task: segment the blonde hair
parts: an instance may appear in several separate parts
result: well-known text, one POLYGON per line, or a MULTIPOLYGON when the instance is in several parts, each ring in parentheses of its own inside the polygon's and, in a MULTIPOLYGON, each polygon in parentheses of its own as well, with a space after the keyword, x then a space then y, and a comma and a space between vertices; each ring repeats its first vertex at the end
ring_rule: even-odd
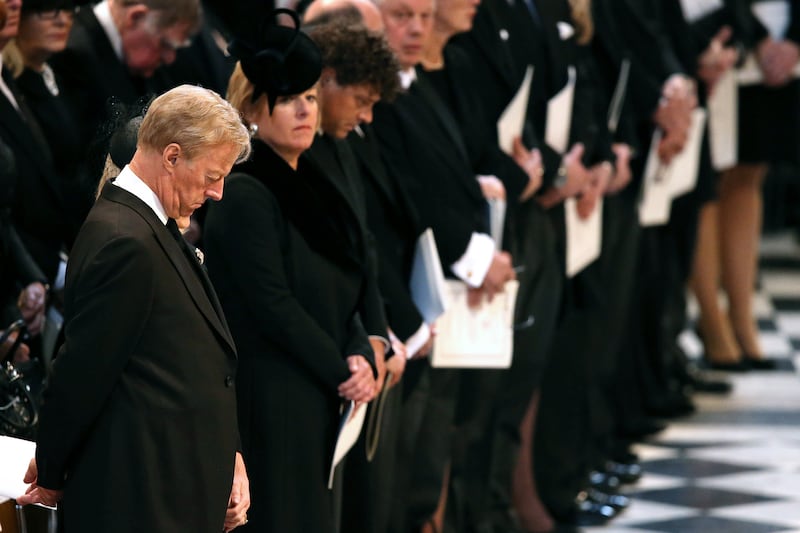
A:
POLYGON ((591 0, 569 0, 571 11, 573 21, 577 27, 577 40, 579 44, 584 45, 588 44, 592 39, 594 31, 594 27, 591 9, 591 0))
MULTIPOLYGON (((241 67, 241 63, 237 62, 228 84, 226 97, 230 104, 239 111, 246 126, 250 126, 250 120, 267 106, 267 95, 263 92, 253 103, 252 98, 255 89, 253 84, 246 76, 241 67)), ((317 130, 320 126, 322 117, 322 102, 318 97, 317 104, 318 115, 317 120, 317 130)), ((309 89, 319 87, 319 80, 309 89)))
POLYGON ((25 67, 24 58, 18 46, 15 38, 12 38, 2 50, 3 64, 4 68, 8 68, 14 78, 20 77, 25 67))
POLYGON ((161 152, 170 143, 177 143, 190 160, 205 149, 226 144, 239 146, 238 163, 250 156, 250 141, 247 129, 243 124, 237 110, 213 91, 196 86, 181 85, 159 96, 150 105, 139 129, 137 148, 148 148, 161 152))
POLYGON ((114 163, 110 155, 107 155, 104 166, 103 172, 95 192, 95 201, 99 198, 106 183, 115 178, 121 173, 121 169, 114 163))
POLYGON ((254 85, 246 76, 243 71, 240 62, 237 62, 228 82, 226 98, 234 108, 238 110, 245 125, 249 127, 250 123, 248 117, 264 106, 267 100, 266 94, 262 94, 255 102, 251 101, 254 91, 254 85))

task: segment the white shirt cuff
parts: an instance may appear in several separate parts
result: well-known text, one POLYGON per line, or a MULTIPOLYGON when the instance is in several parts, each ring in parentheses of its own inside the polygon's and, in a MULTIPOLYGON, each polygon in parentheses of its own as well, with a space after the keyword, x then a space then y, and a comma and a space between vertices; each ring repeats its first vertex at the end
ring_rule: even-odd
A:
POLYGON ((452 272, 470 286, 476 288, 481 286, 491 264, 496 249, 494 241, 490 236, 482 233, 473 233, 465 253, 456 262, 451 265, 452 272))
POLYGON ((419 351, 431 337, 431 331, 428 325, 423 321, 420 328, 405 341, 407 358, 409 359, 416 355, 419 351))

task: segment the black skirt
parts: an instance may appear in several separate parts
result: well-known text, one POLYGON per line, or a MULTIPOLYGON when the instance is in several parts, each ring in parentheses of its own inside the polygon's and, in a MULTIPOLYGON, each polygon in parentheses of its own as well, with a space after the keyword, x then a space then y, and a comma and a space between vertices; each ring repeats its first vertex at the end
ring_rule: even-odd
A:
POLYGON ((749 164, 783 162, 796 164, 800 162, 800 80, 793 80, 788 85, 778 88, 769 88, 762 85, 744 86, 739 88, 739 162, 749 164))

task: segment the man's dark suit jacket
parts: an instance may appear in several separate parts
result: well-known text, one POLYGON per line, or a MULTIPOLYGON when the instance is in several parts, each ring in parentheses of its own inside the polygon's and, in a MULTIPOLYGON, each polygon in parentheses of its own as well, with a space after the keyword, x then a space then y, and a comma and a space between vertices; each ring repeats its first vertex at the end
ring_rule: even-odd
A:
POLYGON ((379 263, 378 274, 379 287, 386 309, 387 320, 398 338, 405 341, 419 329, 424 321, 412 299, 409 284, 416 240, 421 231, 419 220, 412 202, 405 192, 404 184, 388 172, 381 158, 375 133, 369 125, 362 125, 363 137, 354 132, 347 138, 359 166, 366 202, 368 227, 374 236, 379 263))
POLYGON ((343 140, 338 140, 326 134, 316 136, 312 145, 305 154, 308 159, 329 182, 340 192, 359 224, 357 240, 362 245, 364 254, 367 259, 367 280, 365 286, 365 307, 361 315, 363 325, 370 336, 388 337, 388 328, 378 285, 378 272, 379 268, 374 239, 367 222, 367 209, 362 182, 354 155, 349 145, 343 140))
POLYGON ((215 296, 205 291, 198 266, 193 264, 152 210, 130 193, 109 183, 92 210, 77 239, 70 258, 65 296, 66 342, 54 365, 54 375, 45 397, 37 448, 38 483, 45 488, 64 489, 63 507, 65 532, 167 532, 184 531, 216 533, 221 530, 229 497, 238 442, 235 391, 236 351, 215 296))
POLYGON ((443 266, 446 270, 465 253, 473 232, 488 233, 487 205, 484 199, 467 155, 462 134, 452 113, 438 101, 432 101, 428 96, 434 89, 429 85, 422 91, 416 81, 407 93, 400 95, 393 104, 378 103, 375 107, 373 128, 379 140, 383 157, 389 171, 401 177, 408 186, 408 191, 419 214, 422 225, 433 229, 443 266))

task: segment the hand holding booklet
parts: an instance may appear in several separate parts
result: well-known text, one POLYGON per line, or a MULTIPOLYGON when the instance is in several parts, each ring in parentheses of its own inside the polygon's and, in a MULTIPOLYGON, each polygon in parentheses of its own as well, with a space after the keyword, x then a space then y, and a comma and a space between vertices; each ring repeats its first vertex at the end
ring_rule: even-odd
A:
POLYGON ((0 499, 14 499, 26 493, 27 485, 23 480, 31 459, 35 457, 36 443, 7 436, 0 436, 0 499))
POLYGON ((478 308, 473 308, 468 305, 468 287, 463 281, 446 280, 450 303, 447 310, 437 322, 437 334, 435 338, 431 363, 432 367, 471 368, 508 368, 511 364, 513 348, 515 302, 519 284, 516 280, 506 282, 504 291, 495 295, 491 302, 484 298, 478 308))

